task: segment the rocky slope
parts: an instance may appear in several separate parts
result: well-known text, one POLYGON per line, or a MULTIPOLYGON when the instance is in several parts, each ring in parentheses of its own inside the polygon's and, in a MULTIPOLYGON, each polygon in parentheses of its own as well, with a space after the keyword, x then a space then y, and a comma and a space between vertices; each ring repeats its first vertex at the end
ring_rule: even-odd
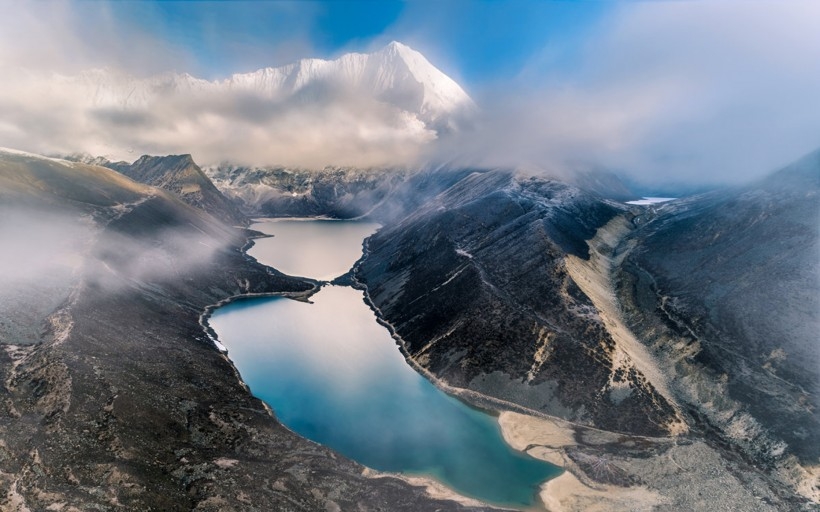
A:
POLYGON ((157 156, 144 155, 132 163, 122 162, 112 162, 103 157, 94 157, 86 154, 76 153, 66 157, 67 160, 85 164, 102 166, 113 169, 138 182, 164 189, 175 194, 186 203, 210 214, 230 225, 247 225, 248 221, 237 205, 222 194, 210 179, 194 161, 191 155, 179 155, 157 156))
POLYGON ((505 172, 472 173, 400 222, 389 225, 368 240, 365 257, 355 269, 355 278, 365 285, 372 303, 401 337, 410 358, 452 386, 466 388, 548 414, 615 431, 657 435, 677 430, 681 421, 674 404, 663 395, 640 367, 625 359, 594 306, 567 271, 567 257, 590 258, 586 240, 593 237, 597 229, 622 212, 617 206, 571 186, 537 178, 522 179, 505 172))
POLYGON ((618 295, 630 327, 662 359, 673 390, 695 419, 693 426, 739 451, 746 457, 798 488, 803 495, 820 499, 820 415, 820 348, 817 340, 820 325, 820 150, 761 181, 740 189, 712 193, 667 205, 656 214, 636 217, 637 226, 623 247, 629 252, 617 273, 618 295))
POLYGON ((409 360, 445 388, 483 406, 547 414, 549 421, 520 417, 501 424, 512 443, 570 470, 541 495, 555 510, 736 510, 808 510, 819 502, 816 453, 818 246, 817 154, 767 180, 740 191, 717 193, 660 207, 629 207, 556 181, 498 172, 473 173, 426 202, 418 210, 392 221, 367 241, 365 255, 355 268, 353 277, 367 292, 368 300, 397 339, 409 360))
POLYGON ((0 155, 1 304, 15 304, 17 291, 31 289, 25 299, 40 306, 24 317, 3 312, 0 345, 0 509, 15 511, 42 510, 452 510, 463 508, 453 502, 431 500, 422 491, 394 478, 370 479, 362 467, 297 436, 278 424, 261 402, 252 397, 225 356, 215 350, 198 322, 206 306, 234 295, 252 293, 305 293, 313 284, 283 276, 246 258, 240 250, 246 236, 159 189, 138 184, 109 169, 3 151, 0 155), (67 221, 35 241, 48 258, 15 253, 15 247, 33 248, 29 240, 57 218, 67 221), (21 223, 10 227, 9 218, 21 223))

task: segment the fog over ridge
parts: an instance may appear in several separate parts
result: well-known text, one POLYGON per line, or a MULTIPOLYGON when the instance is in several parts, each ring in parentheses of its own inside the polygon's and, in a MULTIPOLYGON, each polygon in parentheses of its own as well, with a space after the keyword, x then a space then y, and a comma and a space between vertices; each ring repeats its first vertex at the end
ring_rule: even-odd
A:
MULTIPOLYGON (((0 145, 44 153, 85 152, 129 161, 142 154, 190 153, 202 165, 226 161, 252 165, 287 165, 296 167, 424 165, 430 163, 540 169, 604 168, 619 171, 646 182, 735 183, 761 176, 820 146, 820 103, 815 100, 820 86, 820 4, 811 1, 755 2, 618 3, 579 47, 571 65, 561 64, 550 47, 535 52, 520 74, 469 88, 479 108, 471 122, 452 134, 426 124, 413 114, 377 99, 362 97, 356 90, 310 91, 289 101, 275 101, 242 91, 216 97, 163 86, 177 76, 159 71, 191 72, 191 58, 177 45, 151 37, 137 26, 122 26, 115 17, 102 14, 96 20, 96 35, 81 34, 81 9, 71 3, 42 6, 27 4, 11 17, 11 6, 0 7, 0 116, 0 145), (94 100, 81 83, 101 67, 118 80, 153 76, 158 95, 148 104, 123 107, 94 100), (111 45, 99 45, 104 36, 112 39, 111 45)), ((294 35, 292 47, 305 49, 294 35)))

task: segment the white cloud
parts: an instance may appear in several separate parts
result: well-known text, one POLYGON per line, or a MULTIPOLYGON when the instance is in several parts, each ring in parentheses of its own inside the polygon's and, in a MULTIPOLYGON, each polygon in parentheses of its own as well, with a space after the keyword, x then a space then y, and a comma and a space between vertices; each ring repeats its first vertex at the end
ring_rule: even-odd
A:
POLYGON ((734 182, 761 175, 820 146, 820 103, 817 99, 820 81, 820 2, 646 2, 621 4, 600 26, 597 34, 587 41, 572 69, 549 67, 549 58, 535 59, 514 83, 486 92, 477 99, 486 110, 475 131, 440 149, 447 157, 493 165, 519 165, 525 163, 556 169, 581 163, 626 171, 647 181, 734 182))
MULTIPOLYGON (((272 100, 263 95, 231 90, 222 94, 165 87, 162 77, 196 68, 196 58, 168 41, 155 38, 136 23, 121 23, 106 3, 95 3, 92 10, 85 4, 57 2, 45 4, 26 4, 20 7, 0 3, 0 132, 0 145, 41 153, 69 153, 82 151, 115 159, 131 160, 140 154, 191 153, 203 165, 225 160, 245 164, 280 164, 319 168, 330 165, 380 166, 410 162, 436 134, 414 116, 388 105, 346 90, 317 95, 320 102, 303 96, 272 100), (158 74, 159 78, 145 88, 139 81, 158 74), (123 105, 123 98, 142 94, 141 98, 123 105), (138 84, 135 91, 128 92, 133 83, 138 84)), ((303 38, 297 34, 279 45, 283 50, 300 46, 303 38)), ((160 14, 143 8, 147 20, 161 23, 160 14)), ((295 6, 284 3, 273 7, 281 11, 292 11, 295 6)))
POLYGON ((115 91, 109 100, 106 84, 111 82, 109 73, 93 74, 81 78, 57 76, 50 72, 19 72, 0 86, 0 145, 42 153, 68 153, 81 151, 116 159, 134 159, 133 154, 192 153, 198 162, 205 164, 228 160, 236 163, 297 165, 319 168, 329 165, 377 166, 412 161, 421 146, 436 137, 417 117, 392 106, 346 91, 339 91, 329 96, 321 95, 309 100, 294 96, 277 100, 250 93, 222 88, 216 91, 169 87, 161 80, 129 90, 131 83, 120 89, 117 80, 113 80, 115 91), (143 95, 139 99, 123 106, 122 97, 143 95))
MULTIPOLYGON (((416 119, 386 105, 343 92, 325 103, 267 101, 238 93, 218 98, 177 93, 157 96, 152 102, 123 110, 95 102, 88 91, 54 79, 53 72, 71 75, 95 66, 142 76, 168 69, 185 70, 195 60, 182 49, 117 20, 102 3, 93 10, 71 3, 0 5, 0 145, 40 152, 86 152, 131 160, 141 153, 191 153, 202 163, 224 160, 257 164, 283 164, 321 167, 328 164, 369 166, 411 163, 423 149, 427 157, 480 165, 559 168, 587 165, 626 171, 646 180, 700 182, 737 181, 760 175, 820 145, 820 102, 815 98, 820 87, 820 2, 717 1, 713 2, 640 2, 616 4, 572 59, 554 59, 555 48, 548 48, 517 76, 475 94, 481 110, 473 130, 438 139, 416 119)), ((298 48, 304 39, 294 36, 298 48)))

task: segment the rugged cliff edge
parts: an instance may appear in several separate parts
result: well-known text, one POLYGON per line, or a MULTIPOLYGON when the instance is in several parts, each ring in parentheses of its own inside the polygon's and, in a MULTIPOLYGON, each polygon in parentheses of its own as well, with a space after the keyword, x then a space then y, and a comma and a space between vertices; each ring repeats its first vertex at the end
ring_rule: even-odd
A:
MULTIPOLYGON (((408 358, 440 384, 470 400, 504 410, 528 410, 534 417, 503 413, 502 428, 513 445, 565 467, 569 472, 547 485, 541 497, 553 510, 808 510, 817 502, 815 469, 787 457, 773 440, 761 435, 756 446, 781 458, 774 466, 744 448, 765 430, 732 430, 733 426, 745 428, 743 407, 733 406, 723 380, 700 380, 710 371, 690 365, 696 353, 691 342, 678 342, 658 327, 671 320, 640 323, 665 309, 666 303, 653 286, 627 299, 627 271, 639 257, 653 251, 661 264, 687 256, 673 253, 681 248, 668 239, 653 247, 647 240, 663 223, 663 212, 655 221, 654 209, 630 208, 559 182, 502 172, 472 173, 399 221, 391 222, 367 241, 365 255, 354 269, 354 278, 367 289, 368 299, 403 347, 408 358), (724 403, 733 407, 723 428, 703 415, 706 410, 725 411, 724 403), (708 396, 690 394, 691 387, 711 391, 708 396)), ((716 283, 696 274, 704 260, 695 258, 679 280, 694 279, 697 296, 708 297, 716 283)), ((811 409, 795 397, 796 437, 803 439, 800 428, 812 429, 811 409)), ((666 220, 672 224, 698 212, 698 201, 671 206, 666 220)), ((751 225, 766 224, 767 213, 752 216, 756 203, 735 214, 751 225)), ((727 281, 754 291, 760 283, 732 273, 727 281)), ((816 271, 816 261, 811 260, 792 279, 816 271)), ((816 298, 816 281, 808 280, 805 290, 816 298)), ((768 239, 778 249, 782 239, 772 232, 768 239)), ((796 237, 816 240, 816 235, 798 230, 796 237)), ((802 246, 798 259, 817 254, 802 246)), ((718 246, 715 250, 731 256, 731 251, 718 246)), ((802 187, 806 200, 815 193, 802 187)), ((811 224, 817 216, 809 215, 803 225, 811 224)), ((754 274, 743 266, 740 273, 754 274)), ((744 365, 744 357, 732 363, 744 365)))
POLYGON ((246 236, 160 190, 137 184, 107 169, 4 151, 0 156, 0 230, 4 243, 0 252, 4 264, 21 263, 4 274, 0 297, 3 310, 0 351, 0 508, 14 511, 67 510, 453 510, 466 508, 454 502, 430 499, 422 490, 392 477, 373 479, 364 474, 364 468, 288 431, 248 392, 228 359, 212 347, 198 321, 205 306, 238 294, 309 290, 313 284, 283 276, 253 262, 240 251, 246 236), (29 239, 58 218, 66 222, 32 243, 29 239), (29 315, 17 315, 19 293, 35 307, 29 315), (17 244, 47 252, 48 258, 39 258, 37 250, 21 255, 11 249, 17 244))

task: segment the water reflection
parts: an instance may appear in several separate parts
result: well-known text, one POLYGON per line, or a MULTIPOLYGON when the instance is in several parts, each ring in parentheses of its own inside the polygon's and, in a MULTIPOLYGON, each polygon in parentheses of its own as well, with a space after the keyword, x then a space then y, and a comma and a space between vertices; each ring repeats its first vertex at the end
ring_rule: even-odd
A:
POLYGON ((349 457, 377 470, 431 475, 462 493, 495 503, 519 505, 531 505, 537 484, 559 473, 559 468, 516 452, 504 443, 495 419, 471 408, 441 392, 407 365, 386 329, 378 324, 359 291, 349 288, 328 286, 314 296, 310 304, 280 298, 252 299, 235 302, 218 310, 210 322, 230 352, 230 356, 255 395, 266 401, 284 424, 306 437, 331 447, 349 457))
POLYGON ((361 256, 361 242, 378 229, 379 223, 362 221, 265 219, 249 226, 253 229, 269 234, 274 234, 273 238, 258 239, 248 253, 262 263, 272 266, 286 274, 324 280, 330 280, 347 272, 361 256))

